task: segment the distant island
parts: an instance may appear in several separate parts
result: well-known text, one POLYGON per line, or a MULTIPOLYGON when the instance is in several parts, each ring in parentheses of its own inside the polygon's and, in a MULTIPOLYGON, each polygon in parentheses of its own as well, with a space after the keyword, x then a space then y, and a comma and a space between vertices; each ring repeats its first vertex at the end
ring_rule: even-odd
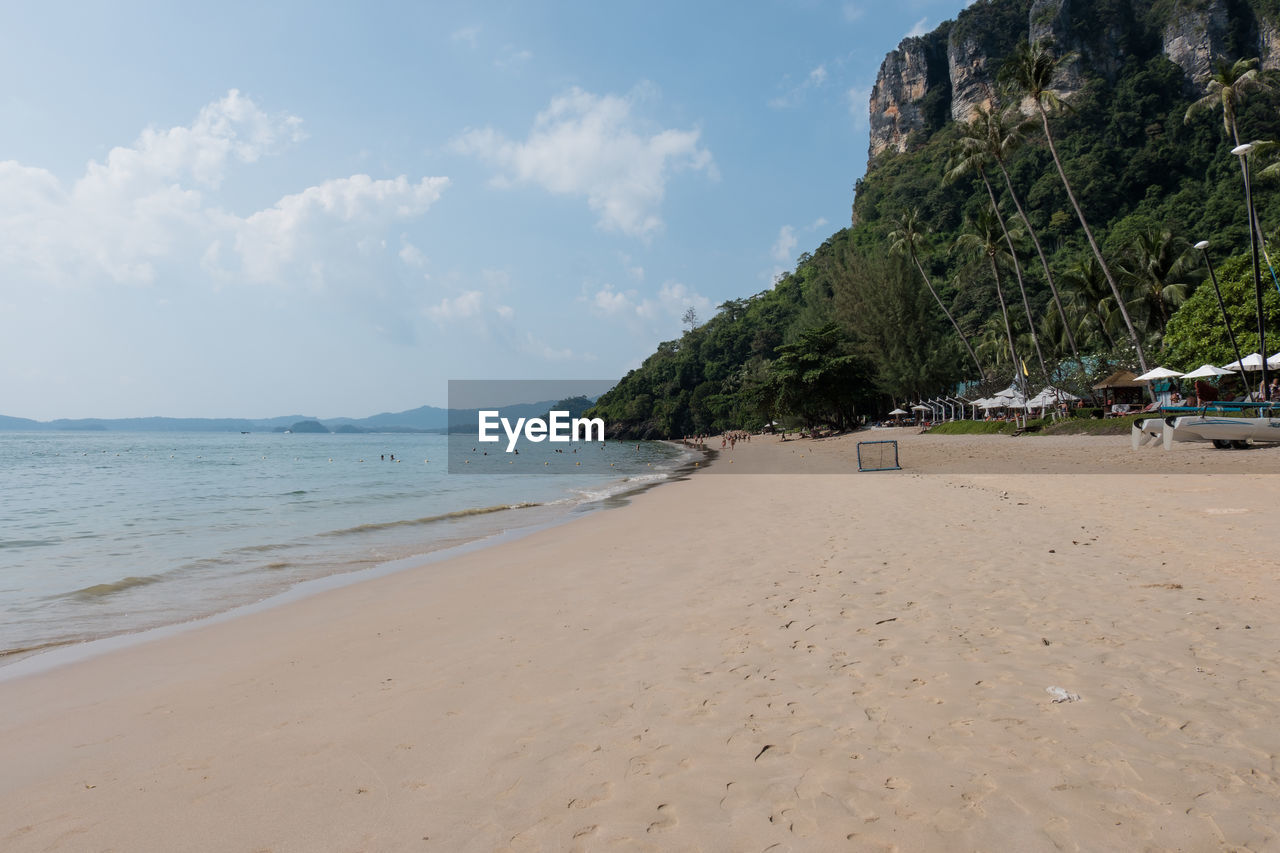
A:
MULTIPOLYGON (((46 421, 0 415, 0 432, 66 431, 235 432, 243 433, 262 432, 302 434, 367 434, 376 433, 407 434, 465 432, 474 430, 478 421, 477 410, 424 406, 396 413, 383 413, 359 419, 345 417, 324 419, 303 415, 289 415, 263 419, 153 417, 112 419, 61 419, 46 421)), ((548 400, 503 407, 504 413, 514 417, 543 417, 552 409, 570 411, 572 416, 577 416, 594 401, 585 396, 558 401, 548 400)))

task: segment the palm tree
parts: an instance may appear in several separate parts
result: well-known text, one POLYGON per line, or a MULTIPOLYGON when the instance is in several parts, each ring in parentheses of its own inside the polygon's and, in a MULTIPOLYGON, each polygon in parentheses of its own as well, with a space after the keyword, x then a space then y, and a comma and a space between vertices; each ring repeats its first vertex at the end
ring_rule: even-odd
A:
POLYGON ((1221 106, 1224 127, 1236 146, 1241 145, 1236 120, 1238 107, 1249 92, 1272 88, 1258 73, 1259 58, 1246 59, 1242 58, 1230 63, 1219 61, 1217 69, 1206 81, 1206 94, 1188 108, 1183 121, 1189 124, 1197 113, 1221 106))
POLYGON ((1063 104, 1061 97, 1053 87, 1053 80, 1058 68, 1070 59, 1071 55, 1055 58, 1051 50, 1051 40, 1045 39, 1033 45, 1024 41, 1019 45, 1008 71, 1009 78, 1015 87, 1031 99, 1040 116, 1044 135, 1053 160, 1067 195, 1076 213, 1094 256, 1110 287, 1125 323, 1131 341, 1134 347, 1142 372, 1147 370, 1145 356, 1139 337, 1126 308, 1119 287, 1106 263, 1068 180, 1056 148, 1049 123, 1049 111, 1061 108, 1063 104))
POLYGON ((986 361, 991 364, 996 375, 1007 369, 1012 373, 1017 367, 1009 362, 1010 352, 1007 341, 1006 331, 999 316, 991 315, 977 330, 975 336, 977 350, 986 361))
MULTIPOLYGON (((1196 113, 1221 106, 1224 127, 1236 147, 1240 146, 1237 118, 1238 107, 1250 92, 1273 90, 1273 85, 1259 74, 1258 67, 1260 62, 1258 58, 1240 58, 1231 63, 1220 61, 1216 71, 1209 76, 1206 82, 1206 94, 1189 107, 1184 117, 1184 123, 1189 123, 1196 113)), ((1247 204, 1251 231, 1250 240, 1254 247, 1254 269, 1257 276, 1257 251, 1260 246, 1271 269, 1271 263, 1256 211, 1251 204, 1247 204)), ((1240 166, 1247 195, 1249 191, 1249 175, 1245 157, 1239 157, 1240 166)), ((1262 174, 1274 174, 1274 165, 1263 170, 1262 174)))
POLYGON ((967 337, 941 299, 919 259, 918 250, 929 231, 920 222, 919 209, 912 209, 901 214, 896 221, 896 229, 888 235, 891 242, 890 252, 897 255, 908 255, 919 272, 928 289, 943 312, 952 325, 979 372, 980 378, 985 379, 983 368, 967 337))
POLYGON ((1048 382, 1049 376, 1037 335, 1022 274, 1020 260, 1009 228, 1000 211, 997 199, 986 172, 987 167, 994 159, 993 150, 1000 144, 998 139, 1002 129, 994 112, 979 106, 972 121, 962 127, 947 164, 946 181, 954 181, 972 172, 978 175, 987 191, 991 207, 1008 247, 1008 254, 1012 259, 1017 282, 1030 330, 1031 339, 1042 373, 1048 382))
POLYGON ((1015 190, 1005 161, 1022 143, 1027 122, 1021 121, 1016 106, 992 116, 989 138, 989 152, 1002 175, 1006 190, 1018 213, 1037 253, 1056 308, 1061 321, 1061 327, 1083 380, 1086 368, 1080 355, 1072 325, 1068 320, 1058 288, 1037 234, 1028 217, 1015 190))
POLYGON ((1095 259, 1085 255, 1063 273, 1062 280, 1067 293, 1068 303, 1090 320, 1093 331, 1091 337, 1101 337, 1107 348, 1114 348, 1116 344, 1112 331, 1118 315, 1114 308, 1114 298, 1095 259))
POLYGON ((1003 239, 1003 229, 998 221, 998 216, 989 208, 981 208, 976 216, 968 221, 969 230, 957 238, 954 245, 955 250, 976 257, 986 257, 990 265, 994 280, 996 292, 1001 310, 1012 364, 1016 367, 1018 363, 1017 354, 1012 327, 1002 289, 999 267, 1000 256, 1006 251, 1001 246, 1003 239))
POLYGON ((1196 260, 1189 260, 1186 254, 1187 241, 1173 235, 1169 229, 1149 228, 1136 236, 1131 248, 1129 257, 1122 267, 1123 274, 1133 285, 1138 297, 1137 301, 1147 307, 1148 316, 1156 320, 1160 337, 1163 338, 1171 311, 1185 300, 1198 277, 1196 260))

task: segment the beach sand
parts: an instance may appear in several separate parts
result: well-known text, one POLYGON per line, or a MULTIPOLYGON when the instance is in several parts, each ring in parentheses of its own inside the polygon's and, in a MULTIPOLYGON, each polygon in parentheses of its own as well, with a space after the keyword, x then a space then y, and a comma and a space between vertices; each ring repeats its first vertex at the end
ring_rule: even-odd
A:
POLYGON ((1217 452, 1201 444, 1131 452, 1127 437, 940 437, 903 429, 811 442, 758 438, 721 454, 707 471, 637 496, 631 504, 498 545, 27 676, 0 681, 0 848, 7 851, 974 850, 1263 850, 1280 843, 1280 600, 1273 514, 1280 501, 1280 448, 1217 452), (898 439, 904 471, 855 473, 857 439, 898 439), (1050 687, 1080 698, 1056 703, 1050 687))

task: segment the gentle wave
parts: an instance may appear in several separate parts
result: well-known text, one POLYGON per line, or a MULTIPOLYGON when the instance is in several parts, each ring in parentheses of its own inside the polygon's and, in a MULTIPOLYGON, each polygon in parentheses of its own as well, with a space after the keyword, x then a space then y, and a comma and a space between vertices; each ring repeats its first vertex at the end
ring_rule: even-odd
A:
POLYGON ((163 578, 156 576, 130 576, 114 582, 97 584, 70 592, 56 597, 84 600, 94 600, 119 593, 134 588, 159 582, 163 578))
POLYGON ((61 540, 55 539, 31 539, 29 540, 0 540, 0 549, 17 548, 25 548, 55 546, 61 544, 61 540))
POLYGON ((541 506, 539 502, 523 502, 523 503, 464 509, 415 519, 370 523, 318 534, 323 537, 334 537, 422 525, 472 516, 482 515, 510 510, 526 509, 541 506))

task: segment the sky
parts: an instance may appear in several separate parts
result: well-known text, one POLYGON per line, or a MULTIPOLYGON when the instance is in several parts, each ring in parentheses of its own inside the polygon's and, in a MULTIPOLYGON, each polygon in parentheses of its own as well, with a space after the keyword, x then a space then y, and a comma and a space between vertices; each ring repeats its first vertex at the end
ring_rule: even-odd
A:
POLYGON ((0 414, 30 418, 364 416, 445 403, 449 379, 619 378, 681 330, 689 307, 705 322, 722 302, 765 291, 797 258, 849 223, 854 183, 866 171, 869 94, 885 52, 957 15, 964 0, 758 0, 752 3, 424 2, 71 3, 54 0, 0 8, 0 414))

